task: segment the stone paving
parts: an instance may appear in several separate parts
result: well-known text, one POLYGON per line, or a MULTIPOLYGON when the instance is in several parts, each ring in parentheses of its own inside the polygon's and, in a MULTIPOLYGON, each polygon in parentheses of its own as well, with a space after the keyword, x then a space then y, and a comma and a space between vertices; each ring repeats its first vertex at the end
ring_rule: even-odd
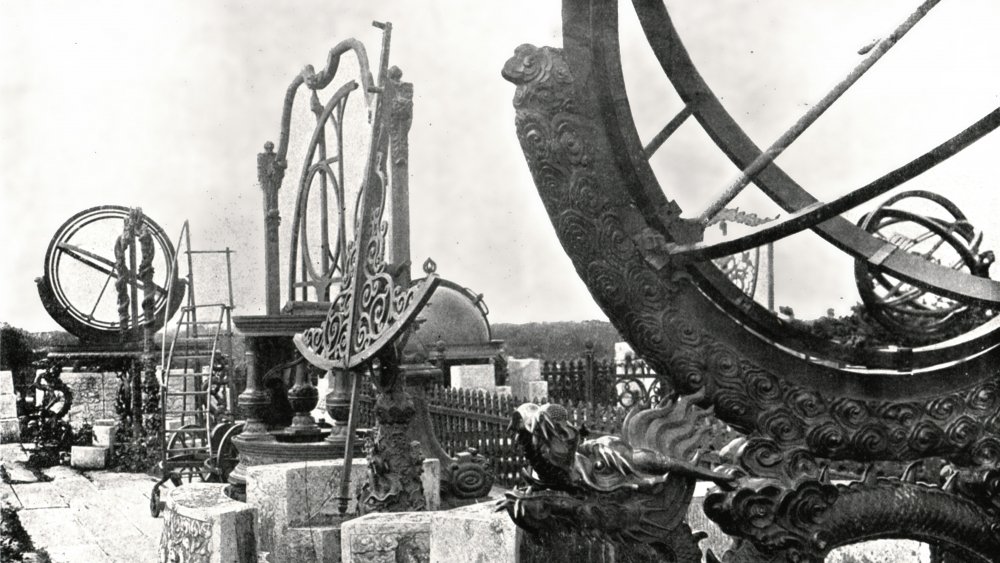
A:
POLYGON ((156 480, 146 475, 102 471, 82 472, 63 466, 48 468, 41 472, 52 481, 40 480, 24 466, 25 456, 17 444, 0 445, 0 462, 10 478, 10 484, 0 484, 2 502, 17 508, 20 520, 36 548, 47 551, 53 562, 119 562, 142 563, 157 561, 157 552, 163 519, 153 519, 149 513, 149 495, 156 480))
MULTIPOLYGON (((46 549, 53 563, 70 562, 120 562, 137 563, 156 562, 163 520, 149 515, 149 495, 156 480, 146 475, 100 471, 82 472, 63 466, 48 468, 41 472, 52 481, 39 480, 35 474, 24 466, 25 456, 18 444, 0 444, 0 463, 12 482, 0 484, 0 503, 17 507, 20 520, 37 549, 46 549)), ((882 541, 841 548, 827 558, 830 563, 883 563, 908 561, 924 563, 930 560, 928 546, 909 541, 882 541)), ((730 542, 700 511, 700 502, 696 500, 688 516, 693 528, 708 531, 709 537, 702 542, 702 547, 711 547, 721 554, 730 542)), ((706 484, 699 484, 698 496, 704 495, 706 484)))

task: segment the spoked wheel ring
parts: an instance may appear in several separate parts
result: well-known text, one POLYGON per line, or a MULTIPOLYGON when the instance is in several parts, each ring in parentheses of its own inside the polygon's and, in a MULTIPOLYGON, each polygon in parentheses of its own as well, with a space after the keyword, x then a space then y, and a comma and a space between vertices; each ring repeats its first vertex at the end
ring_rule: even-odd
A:
MULTIPOLYGON (((60 263, 68 254, 64 247, 76 234, 90 225, 103 221, 123 221, 129 216, 130 208, 114 205, 104 205, 81 211, 63 223, 53 236, 47 249, 44 261, 44 276, 37 280, 39 293, 47 312, 67 331, 88 341, 117 341, 120 337, 120 322, 97 319, 79 308, 67 294, 60 273, 60 263)), ((170 303, 167 303, 166 290, 155 297, 153 331, 157 330, 178 310, 185 292, 177 290, 180 284, 174 264, 175 249, 165 231, 149 217, 144 217, 144 223, 149 227, 159 258, 165 262, 168 271, 158 277, 164 280, 163 291, 174 285, 170 303)), ((130 327, 141 321, 133 318, 130 327)), ((110 253, 114 243, 111 239, 108 249, 110 253)))

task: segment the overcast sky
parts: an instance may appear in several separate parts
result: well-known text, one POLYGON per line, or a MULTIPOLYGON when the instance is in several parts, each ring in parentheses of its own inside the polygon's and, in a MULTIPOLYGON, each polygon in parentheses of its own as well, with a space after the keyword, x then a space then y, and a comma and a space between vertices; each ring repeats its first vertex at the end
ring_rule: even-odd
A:
MULTIPOLYGON (((139 206, 174 238, 185 218, 191 221, 195 248, 233 247, 237 314, 263 313, 263 222, 255 159, 265 140, 276 141, 284 90, 304 64, 323 65, 330 47, 351 35, 366 42, 373 65, 378 56, 379 33, 369 25, 374 19, 394 22, 392 61, 415 86, 414 122, 410 137, 412 255, 415 265, 432 256, 441 275, 485 294, 494 323, 603 318, 559 246, 533 186, 513 131, 512 86, 500 78, 500 68, 519 43, 560 46, 559 4, 553 1, 316 2, 20 2, 0 0, 0 241, 0 320, 32 330, 57 329, 40 305, 32 279, 42 274, 44 249, 58 226, 81 209, 103 204, 139 206)), ((999 5, 991 0, 944 1, 778 161, 794 178, 823 200, 863 184, 918 155, 1000 105, 999 5)), ((858 49, 889 31, 919 3, 914 0, 810 2, 729 0, 712 2, 668 2, 697 65, 757 143, 766 146, 859 61, 858 49)), ((858 301, 850 277, 850 260, 807 233, 778 244, 777 300, 809 315, 858 301)), ((689 123, 653 160, 668 194, 694 213, 737 174, 689 123)), ((950 195, 995 242, 991 219, 997 207, 995 167, 1000 141, 995 134, 908 187, 931 187, 950 195)), ((624 62, 640 133, 648 139, 680 108, 629 15, 622 15, 624 62)), ((282 191, 283 229, 290 225, 296 178, 291 172, 282 191)), ((750 194, 733 204, 773 215, 773 209, 750 194)))

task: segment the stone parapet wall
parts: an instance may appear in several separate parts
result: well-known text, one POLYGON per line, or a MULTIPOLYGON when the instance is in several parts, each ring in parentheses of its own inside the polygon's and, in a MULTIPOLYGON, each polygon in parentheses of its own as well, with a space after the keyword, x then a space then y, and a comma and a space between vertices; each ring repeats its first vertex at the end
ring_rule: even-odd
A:
MULTIPOLYGON (((119 386, 119 379, 117 374, 113 372, 100 373, 84 372, 63 372, 60 377, 70 388, 73 394, 73 403, 67 419, 74 428, 78 428, 85 423, 93 423, 97 420, 118 418, 115 407, 119 386)), ((168 402, 167 408, 171 411, 181 410, 183 398, 178 396, 172 396, 168 402)), ((182 382, 179 378, 171 381, 171 391, 182 391, 182 382)), ((194 410, 194 397, 188 397, 188 410, 194 410)))
POLYGON ((115 409, 115 403, 118 391, 119 381, 116 373, 62 372, 61 380, 69 386, 73 394, 73 403, 68 415, 68 421, 73 427, 78 429, 84 422, 93 424, 96 420, 118 418, 115 409))

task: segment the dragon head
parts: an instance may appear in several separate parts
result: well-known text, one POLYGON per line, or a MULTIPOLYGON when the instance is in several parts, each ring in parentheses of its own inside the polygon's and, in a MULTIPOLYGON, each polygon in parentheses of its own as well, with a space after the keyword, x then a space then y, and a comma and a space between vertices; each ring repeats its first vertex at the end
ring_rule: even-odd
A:
MULTIPOLYGON (((586 528, 610 538, 646 542, 673 529, 683 520, 697 480, 708 480, 724 487, 732 486, 734 477, 699 467, 693 462, 671 456, 669 446, 663 452, 654 441, 635 439, 636 445, 622 437, 611 435, 592 435, 582 424, 579 428, 571 422, 568 411, 560 405, 523 404, 513 412, 509 427, 532 468, 523 472, 529 487, 511 491, 498 503, 498 510, 506 510, 515 523, 530 531, 549 531, 586 528)), ((626 419, 622 436, 639 436, 647 433, 637 431, 636 424, 650 424, 650 418, 626 419)), ((683 426, 678 429, 689 439, 690 433, 683 426)), ((684 414, 682 410, 674 413, 675 418, 684 414)), ((656 434, 662 436, 662 427, 656 434)))

